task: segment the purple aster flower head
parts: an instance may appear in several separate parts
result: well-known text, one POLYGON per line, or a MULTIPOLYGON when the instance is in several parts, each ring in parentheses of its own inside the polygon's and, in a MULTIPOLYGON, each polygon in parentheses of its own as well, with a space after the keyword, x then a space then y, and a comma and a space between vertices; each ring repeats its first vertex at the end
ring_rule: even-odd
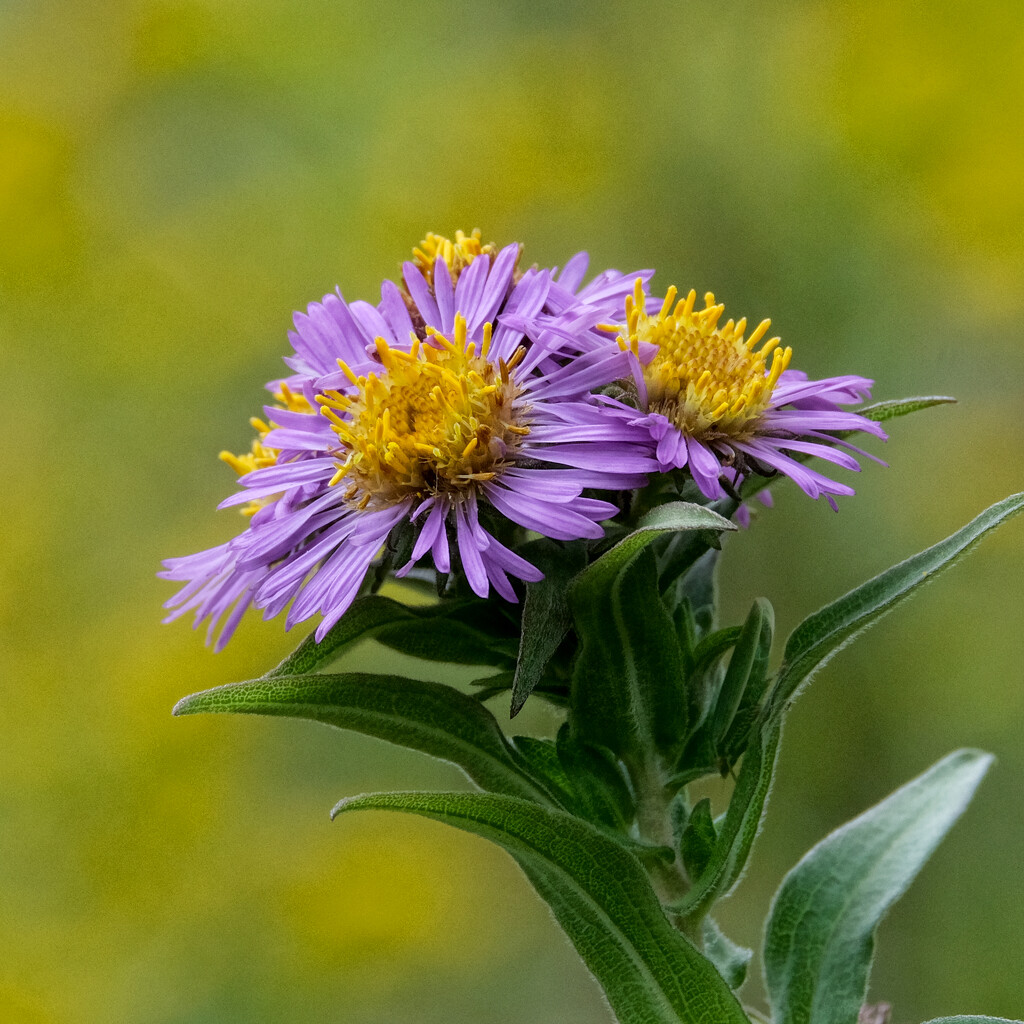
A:
POLYGON ((865 454, 835 434, 862 430, 884 439, 886 435, 878 424, 840 407, 868 398, 873 381, 854 375, 811 381, 804 372, 790 369, 792 349, 782 347, 777 336, 764 341, 771 322, 764 319, 746 339, 747 320, 720 322, 725 308, 708 292, 703 309, 695 308, 695 291, 678 301, 673 287, 655 312, 639 278, 625 302, 625 323, 604 328, 618 332, 619 346, 631 353, 640 414, 612 402, 633 424, 646 426, 661 471, 686 468, 704 496, 717 500, 749 474, 789 476, 811 498, 825 497, 835 509, 835 496, 853 494, 853 488, 831 479, 802 461, 811 455, 856 472, 860 466, 852 453, 865 454))
POLYGON ((398 576, 425 560, 441 574, 460 568, 471 591, 484 598, 492 589, 510 602, 517 598, 511 579, 536 580, 543 574, 505 543, 519 529, 561 540, 602 537, 601 521, 617 513, 616 505, 584 495, 584 488, 627 489, 644 485, 645 474, 656 469, 645 426, 610 415, 592 399, 591 391, 629 374, 631 354, 613 345, 557 360, 552 346, 525 340, 518 321, 542 310, 552 284, 548 271, 516 272, 519 246, 473 252, 464 235, 457 273, 453 273, 442 246, 435 245, 427 268, 422 257, 404 266, 404 289, 385 281, 379 307, 329 296, 295 319, 293 377, 274 385, 279 401, 259 424, 260 439, 249 456, 230 457, 243 486, 221 506, 243 505, 251 517, 248 529, 228 543, 196 555, 166 561, 163 576, 187 584, 169 603, 172 619, 191 610, 223 647, 247 607, 254 605, 270 618, 288 608, 288 626, 320 613, 318 640, 343 616, 394 530, 411 530, 411 551, 398 576))

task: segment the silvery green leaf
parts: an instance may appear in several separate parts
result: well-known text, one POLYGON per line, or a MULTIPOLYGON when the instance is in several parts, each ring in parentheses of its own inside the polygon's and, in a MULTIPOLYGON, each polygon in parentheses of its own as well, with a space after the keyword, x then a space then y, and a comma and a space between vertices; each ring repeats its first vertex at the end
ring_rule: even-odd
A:
POLYGON ((541 785, 528 774, 491 713, 480 702, 446 685, 394 676, 350 673, 279 676, 226 685, 186 697, 174 708, 177 715, 211 712, 254 714, 307 719, 373 736, 455 764, 482 789, 549 803, 553 800, 541 785))
POLYGON ((766 929, 764 956, 766 982, 774 1024, 855 1024, 866 993, 873 952, 875 930, 890 906, 904 893, 928 858, 967 806, 993 758, 985 753, 967 750, 955 752, 814 847, 786 877, 775 897, 766 929))
POLYGON ((596 828, 571 815, 518 798, 488 794, 438 793, 383 793, 350 798, 339 803, 333 814, 362 809, 393 809, 421 815, 481 836, 503 847, 516 859, 604 990, 620 1024, 750 1024, 726 982, 710 961, 670 925, 639 861, 629 851, 596 828))
POLYGON ((939 572, 953 564, 980 540, 985 533, 1024 510, 1024 493, 1011 496, 992 506, 948 538, 889 569, 808 617, 792 633, 786 643, 783 663, 770 698, 776 714, 816 670, 830 660, 844 645, 907 597, 920 586, 936 577, 939 572))
POLYGON ((722 976, 733 990, 739 989, 746 979, 748 967, 754 952, 735 943, 725 935, 713 919, 706 917, 702 924, 702 935, 705 955, 713 962, 722 976))

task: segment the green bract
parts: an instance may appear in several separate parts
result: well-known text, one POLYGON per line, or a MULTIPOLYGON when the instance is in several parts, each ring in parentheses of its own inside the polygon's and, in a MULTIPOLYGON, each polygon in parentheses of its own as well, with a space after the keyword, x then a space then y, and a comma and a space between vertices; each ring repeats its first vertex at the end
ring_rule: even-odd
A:
MULTIPOLYGON (((970 549, 987 532, 1024 509, 1024 494, 1006 498, 946 539, 868 581, 804 620, 788 637, 778 672, 769 668, 776 622, 768 599, 756 598, 742 624, 718 625, 715 574, 722 535, 736 528, 731 518, 752 487, 711 504, 679 500, 681 492, 654 488, 597 542, 535 540, 523 549, 546 577, 524 587, 521 606, 470 597, 453 580, 439 581, 435 603, 413 607, 377 594, 372 585, 318 645, 309 638, 267 676, 186 697, 175 713, 230 712, 303 718, 384 739, 457 765, 479 792, 371 794, 343 799, 333 811, 398 810, 431 818, 491 840, 512 855, 572 941, 623 1024, 856 1024, 865 998, 878 923, 965 809, 992 759, 980 752, 958 751, 822 841, 786 876, 772 904, 762 954, 770 1018, 743 1006, 738 994, 752 954, 724 935, 709 913, 745 871, 772 787, 785 716, 802 685, 845 644, 970 549), (325 671, 352 646, 371 639, 417 659, 481 667, 474 693, 409 677, 325 671), (504 695, 514 716, 532 695, 559 708, 565 718, 554 737, 508 736, 483 702, 504 695), (690 798, 689 786, 704 777, 735 777, 728 806, 716 819, 709 800, 690 798)), ((927 398, 877 404, 862 412, 881 421, 948 400, 927 398)), ((948 1017, 930 1024, 984 1024, 995 1017, 948 1017)))

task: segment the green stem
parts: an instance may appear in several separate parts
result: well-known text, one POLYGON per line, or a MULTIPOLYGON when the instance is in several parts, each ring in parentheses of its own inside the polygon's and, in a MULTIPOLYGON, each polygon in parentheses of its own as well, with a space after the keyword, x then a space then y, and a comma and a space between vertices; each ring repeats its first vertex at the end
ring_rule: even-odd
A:
MULTIPOLYGON (((639 838, 648 844, 676 849, 670 810, 676 791, 666 786, 665 774, 657 765, 648 763, 627 766, 634 783, 637 800, 637 826, 639 838)), ((691 883, 677 850, 675 859, 670 863, 659 861, 646 865, 655 891, 663 907, 679 901, 690 891, 691 883)), ((684 934, 699 948, 703 946, 700 924, 695 926, 682 916, 666 910, 666 915, 675 928, 684 934)))

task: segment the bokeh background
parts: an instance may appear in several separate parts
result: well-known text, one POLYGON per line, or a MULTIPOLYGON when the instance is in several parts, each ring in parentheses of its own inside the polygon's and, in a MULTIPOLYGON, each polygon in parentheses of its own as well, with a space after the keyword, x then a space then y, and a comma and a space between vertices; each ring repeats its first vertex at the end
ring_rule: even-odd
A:
MULTIPOLYGON (((375 814, 328 822, 336 798, 372 788, 462 785, 452 770, 365 739, 298 722, 169 717, 183 693, 261 673, 295 642, 278 623, 248 622, 226 652, 215 657, 184 624, 158 625, 171 585, 153 579, 160 559, 227 539, 241 521, 213 507, 234 481, 216 452, 246 449, 263 381, 279 374, 291 313, 340 283, 347 297, 371 297, 425 232, 480 226, 489 240, 525 242, 528 262, 555 263, 586 247, 599 267, 658 267, 657 283, 716 290, 732 315, 768 316, 812 376, 856 371, 877 379, 876 397, 952 392, 961 403, 895 423, 884 453, 892 468, 869 465, 839 515, 783 486, 776 509, 727 545, 727 614, 738 619, 759 593, 774 600, 782 634, 828 598, 957 528, 986 505, 1024 487, 1024 22, 1018 2, 561 3, 386 4, 351 0, 6 0, 0 7, 0 354, 3 424, 0 555, 0 1019, 17 1024, 327 1021, 366 1024, 596 1024, 610 1019, 596 988, 510 859, 483 842, 416 819, 375 814)), ((829 665, 794 710, 767 826, 748 876, 721 914, 735 938, 754 945, 773 887, 810 844, 954 747, 975 744, 999 757, 974 806, 882 928, 872 995, 895 1002, 897 1024, 960 1011, 1024 1017, 1024 524, 1017 521, 829 665)), ((381 667, 389 657, 369 647, 348 664, 381 667)), ((530 728, 551 729, 553 717, 533 708, 530 728)))

